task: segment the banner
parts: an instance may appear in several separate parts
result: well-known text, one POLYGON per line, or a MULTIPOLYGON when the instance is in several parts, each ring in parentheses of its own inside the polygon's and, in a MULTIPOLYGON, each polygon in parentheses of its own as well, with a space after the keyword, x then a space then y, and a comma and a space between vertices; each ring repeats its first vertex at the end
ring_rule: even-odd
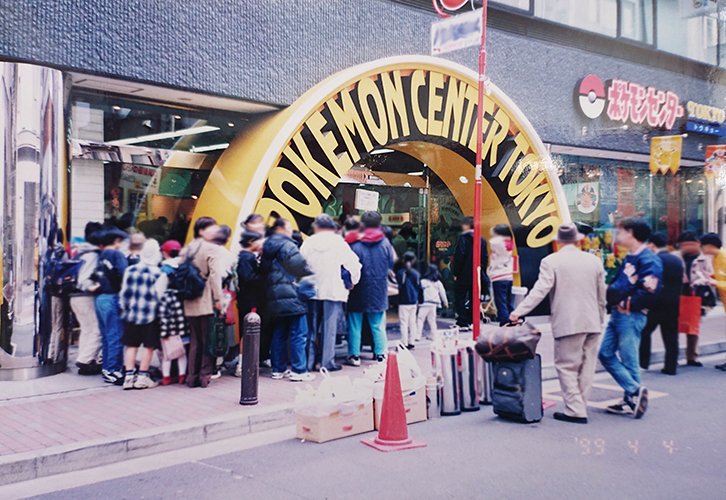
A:
POLYGON ((680 134, 672 136, 667 136, 653 137, 651 140, 650 163, 650 169, 651 173, 655 174, 660 171, 663 175, 669 171, 674 174, 678 171, 681 159, 683 138, 680 134))
POLYGON ((705 170, 704 174, 708 178, 714 178, 718 179, 726 176, 726 145, 712 145, 706 147, 705 170))

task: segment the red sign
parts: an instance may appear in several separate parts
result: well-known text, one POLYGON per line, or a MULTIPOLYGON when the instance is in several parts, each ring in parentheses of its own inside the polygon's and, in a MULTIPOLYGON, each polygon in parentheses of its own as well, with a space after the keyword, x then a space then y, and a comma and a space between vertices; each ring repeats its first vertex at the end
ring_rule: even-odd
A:
MULTIPOLYGON (((650 86, 646 87, 637 83, 618 79, 612 79, 607 82, 607 116, 612 120, 639 125, 647 122, 648 126, 663 128, 669 131, 673 128, 677 119, 684 116, 684 108, 678 95, 671 91, 664 91, 650 86)), ((601 94, 599 90, 603 88, 602 80, 595 75, 589 75, 579 82, 578 89, 581 109, 586 116, 593 119, 601 114, 603 107, 601 94)))
POLYGON ((469 0, 438 0, 444 8, 450 11, 454 11, 457 10, 469 2, 469 0))

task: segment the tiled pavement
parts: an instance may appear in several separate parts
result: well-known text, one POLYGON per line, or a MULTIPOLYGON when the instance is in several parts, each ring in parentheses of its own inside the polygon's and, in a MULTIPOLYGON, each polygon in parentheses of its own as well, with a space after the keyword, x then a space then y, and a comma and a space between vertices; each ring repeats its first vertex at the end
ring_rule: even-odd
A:
MULTIPOLYGON (((158 443, 167 450, 233 436, 235 432, 242 433, 290 424, 293 420, 291 410, 297 384, 286 381, 273 381, 266 372, 261 375, 259 388, 260 404, 253 407, 239 406, 240 379, 225 375, 205 389, 190 389, 177 385, 141 391, 124 391, 120 388, 103 384, 98 377, 80 377, 70 371, 50 378, 24 382, 0 382, 0 472, 0 484, 63 471, 63 468, 40 470, 56 449, 61 456, 70 451, 76 452, 98 446, 99 452, 109 443, 115 444, 118 458, 133 452, 138 457, 146 447, 151 454, 158 443), (34 458, 31 475, 1 478, 13 464, 17 465, 34 458), (166 439, 154 441, 154 436, 165 434, 166 439), (44 456, 42 464, 36 456, 44 456)), ((722 311, 713 313, 705 321, 701 342, 709 352, 726 350, 726 316, 722 311)), ((547 324, 535 319, 544 333, 538 352, 542 353, 545 378, 552 378, 552 340, 547 324)), ((414 353, 423 368, 429 365, 429 352, 424 343, 414 353)), ((341 373, 355 377, 361 373, 359 368, 345 367, 341 373)), ((93 455, 89 454, 79 468, 93 466, 93 455)), ((663 350, 657 333, 654 337, 654 352, 663 350)), ((73 466, 69 457, 67 467, 73 466)))

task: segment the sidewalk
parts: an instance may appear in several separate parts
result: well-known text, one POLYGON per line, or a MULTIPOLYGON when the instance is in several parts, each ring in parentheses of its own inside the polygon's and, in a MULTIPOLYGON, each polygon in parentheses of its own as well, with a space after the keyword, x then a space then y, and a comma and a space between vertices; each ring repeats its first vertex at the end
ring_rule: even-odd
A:
MULTIPOLYGON (((0 484, 6 484, 120 461, 293 424, 292 405, 297 384, 286 381, 273 381, 266 372, 262 373, 259 386, 260 404, 253 407, 239 406, 240 379, 225 375, 205 389, 190 389, 176 385, 143 391, 126 391, 103 383, 99 377, 79 377, 74 370, 52 377, 25 382, 0 382, 0 484)), ((726 350, 726 315, 721 311, 711 313, 702 323, 701 350, 703 355, 726 350)), ((543 377, 548 380, 555 377, 552 361, 552 340, 545 318, 533 318, 543 331, 543 337, 538 350, 543 358, 543 377)), ((428 346, 424 342, 413 352, 424 370, 430 362, 428 346)), ((662 360, 662 344, 657 332, 653 338, 654 364, 662 360)), ((345 367, 341 374, 356 377, 362 372, 360 368, 345 367)), ((364 364, 371 364, 368 353, 364 353, 364 364)), ((681 345, 686 343, 681 335, 681 345)))

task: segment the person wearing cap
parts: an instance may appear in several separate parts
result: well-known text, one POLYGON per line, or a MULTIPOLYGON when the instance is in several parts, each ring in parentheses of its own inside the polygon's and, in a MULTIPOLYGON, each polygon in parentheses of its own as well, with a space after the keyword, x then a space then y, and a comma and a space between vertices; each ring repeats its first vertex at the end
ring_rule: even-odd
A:
POLYGON ((608 413, 642 418, 648 407, 648 391, 641 383, 639 360, 640 335, 646 325, 648 310, 656 305, 662 288, 662 261, 645 245, 651 233, 651 227, 641 218, 627 218, 620 221, 616 235, 616 243, 629 251, 607 290, 607 303, 611 310, 610 317, 599 352, 599 359, 602 364, 624 391, 623 400, 607 408, 608 413))
POLYGON ((127 254, 128 265, 131 266, 140 263, 140 254, 144 245, 146 238, 143 233, 134 233, 129 236, 128 247, 128 256, 127 254))
POLYGON ((649 369, 651 354, 651 336, 656 327, 660 327, 660 331, 665 349, 665 359, 664 366, 661 372, 668 375, 676 375, 679 351, 678 338, 678 323, 680 304, 680 296, 683 278, 684 268, 682 260, 668 251, 666 237, 660 233, 652 235, 649 239, 649 248, 661 259, 663 267, 663 288, 658 300, 649 310, 647 323, 641 334, 640 349, 640 366, 644 369, 649 369))
MULTIPOLYGON (((724 249, 721 238, 715 233, 707 233, 702 236, 700 240, 703 254, 712 257, 712 265, 713 271, 711 283, 717 290, 724 309, 726 309, 726 249, 724 249)), ((718 370, 726 371, 726 362, 716 366, 718 370)))
POLYGON ((342 368, 335 363, 335 341, 339 323, 344 313, 344 305, 348 300, 350 289, 360 281, 361 265, 357 255, 337 232, 338 226, 328 214, 321 214, 314 219, 314 234, 303 243, 300 250, 314 274, 316 289, 315 297, 309 302, 310 337, 308 355, 308 366, 312 370, 317 362, 329 371, 336 371, 342 368))
MULTIPOLYGON (((162 343, 168 341, 169 337, 180 336, 182 341, 185 345, 189 344, 189 326, 185 318, 183 302, 178 296, 178 292, 175 288, 172 277, 181 263, 180 252, 183 246, 176 240, 167 240, 161 247, 161 252, 163 259, 160 267, 161 273, 159 280, 159 289, 164 291, 159 300, 157 315, 159 326, 159 333, 162 343)), ((158 350, 162 374, 162 385, 170 385, 172 381, 171 377, 172 361, 164 358, 162 350, 158 350)), ((176 359, 178 374, 177 382, 181 385, 186 383, 186 375, 188 363, 186 352, 176 359)))
POLYGON ((96 282, 89 288, 89 292, 98 293, 95 302, 96 312, 102 339, 102 376, 105 382, 120 385, 124 382, 123 365, 123 346, 121 342, 123 330, 123 322, 121 318, 119 306, 119 293, 121 289, 123 276, 128 266, 127 258, 120 250, 123 243, 128 237, 127 233, 113 227, 100 230, 99 240, 101 251, 98 257, 98 263, 92 279, 96 282))
POLYGON ((605 318, 606 292, 604 269, 600 259, 579 249, 579 242, 583 237, 574 224, 564 224, 558 229, 557 240, 560 247, 559 251, 546 257, 541 261, 538 279, 530 292, 508 318, 514 322, 532 311, 548 296, 550 300, 552 333, 555 339, 554 349, 555 365, 563 395, 565 407, 564 412, 556 412, 553 417, 559 421, 587 424, 587 402, 596 367, 598 343, 605 318))
POLYGON ((124 323, 123 343, 126 349, 124 357, 125 371, 123 390, 152 388, 158 385, 149 375, 149 368, 155 350, 160 348, 160 337, 156 321, 159 302, 164 292, 163 288, 162 273, 159 267, 161 256, 158 242, 153 239, 147 239, 138 255, 139 262, 129 267, 125 272, 121 291, 119 297, 119 303, 124 323), (137 354, 142 344, 144 348, 138 373, 135 366, 137 354))
MULTIPOLYGON (((711 286, 713 270, 710 258, 703 254, 701 250, 701 242, 694 232, 686 231, 679 236, 677 253, 684 262, 685 269, 682 294, 687 295, 695 295, 702 298, 702 315, 705 315, 706 307, 711 307, 715 305, 715 293, 711 286)), ((694 367, 703 367, 703 363, 698 360, 698 335, 687 335, 687 345, 686 350, 687 366, 694 367)))

